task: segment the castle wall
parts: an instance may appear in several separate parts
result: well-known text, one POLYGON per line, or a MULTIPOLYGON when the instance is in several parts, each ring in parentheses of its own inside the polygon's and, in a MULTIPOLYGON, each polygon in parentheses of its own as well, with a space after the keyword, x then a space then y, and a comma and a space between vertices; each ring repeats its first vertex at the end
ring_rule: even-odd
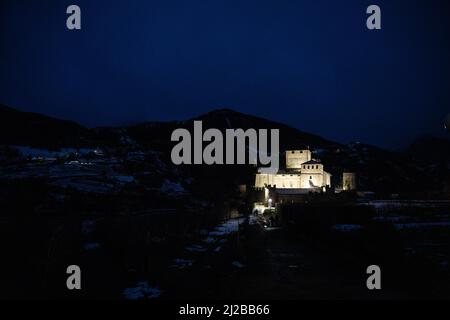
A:
POLYGON ((281 174, 283 175, 277 174, 279 175, 276 175, 274 183, 277 187, 278 188, 299 188, 300 186, 300 175, 296 174, 295 175, 285 174, 281 174))
POLYGON ((301 172, 306 174, 313 173, 318 173, 322 174, 324 172, 323 169, 323 165, 321 164, 307 165, 303 164, 301 170, 301 172))
POLYGON ((356 174, 354 173, 348 172, 344 172, 343 175, 343 190, 355 190, 357 189, 356 180, 356 174))
POLYGON ((255 187, 263 188, 265 186, 275 186, 280 189, 289 188, 306 188, 327 186, 331 186, 331 175, 328 173, 323 171, 321 172, 294 174, 274 174, 276 175, 268 174, 256 174, 255 187))
POLYGON ((266 185, 275 186, 278 188, 300 188, 300 174, 274 174, 276 175, 268 174, 262 174, 258 173, 256 176, 255 187, 263 187, 266 185))
POLYGON ((324 186, 323 181, 324 183, 323 174, 319 173, 302 173, 301 175, 300 182, 301 188, 321 187, 324 186))
POLYGON ((259 188, 263 188, 265 185, 269 185, 269 176, 270 175, 266 174, 257 173, 255 177, 255 187, 259 188))
POLYGON ((323 173, 324 175, 324 185, 327 186, 331 187, 331 174, 327 172, 324 171, 323 173))
POLYGON ((331 175, 327 172, 324 171, 323 165, 319 163, 311 164, 303 164, 311 160, 311 150, 291 150, 286 152, 286 165, 287 173, 270 174, 258 173, 255 178, 255 187, 262 188, 265 186, 276 186, 277 189, 302 188, 311 188, 316 187, 331 186, 331 175), (292 173, 288 173, 290 169, 292 173))

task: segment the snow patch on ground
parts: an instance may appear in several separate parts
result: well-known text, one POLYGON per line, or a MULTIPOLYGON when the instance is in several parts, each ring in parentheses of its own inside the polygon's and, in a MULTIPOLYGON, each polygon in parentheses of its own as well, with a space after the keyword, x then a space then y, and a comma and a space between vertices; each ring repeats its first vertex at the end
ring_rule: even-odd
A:
POLYGON ((380 217, 375 217, 371 220, 378 221, 394 222, 398 222, 400 221, 409 219, 409 217, 405 216, 378 216, 380 217))
POLYGON ((255 215, 250 215, 249 219, 249 223, 250 225, 254 225, 258 224, 258 217, 255 215))
POLYGON ((213 237, 208 237, 202 241, 205 241, 203 242, 210 243, 214 243, 217 239, 213 237))
POLYGON ((186 193, 186 191, 182 185, 181 187, 181 184, 170 181, 166 179, 160 189, 161 192, 171 196, 178 196, 182 195, 186 193))
POLYGON ((58 158, 69 156, 69 155, 78 153, 81 154, 87 154, 94 151, 93 149, 81 148, 82 149, 68 148, 63 148, 58 151, 53 151, 46 149, 35 148, 24 146, 14 146, 22 155, 26 157, 37 158, 58 158))
POLYGON ((207 249, 199 245, 192 245, 185 248, 185 249, 189 251, 196 252, 203 252, 207 250, 207 249))
POLYGON ((232 265, 238 268, 243 268, 246 266, 244 265, 238 261, 234 261, 233 260, 232 265))
POLYGON ((210 236, 222 236, 230 234, 239 231, 239 225, 244 222, 244 218, 241 218, 237 219, 231 219, 223 223, 217 227, 216 226, 215 230, 209 233, 210 236))
POLYGON ((450 227, 450 221, 444 221, 442 222, 434 222, 414 223, 408 223, 398 224, 394 224, 394 226, 397 230, 412 229, 432 228, 435 227, 450 227))
POLYGON ((185 259, 178 258, 174 260, 172 266, 173 267, 180 269, 184 269, 184 268, 192 266, 193 261, 185 259))
POLYGON ((160 296, 162 292, 159 288, 155 287, 150 287, 147 281, 141 281, 143 282, 138 282, 136 287, 128 288, 126 288, 123 292, 123 294, 127 300, 136 300, 148 298, 146 299, 152 299, 160 297, 160 296))
POLYGON ((133 176, 122 175, 118 175, 114 177, 118 182, 123 183, 131 183, 135 181, 135 180, 133 176))
POLYGON ((373 200, 364 203, 374 206, 377 209, 405 208, 411 207, 420 208, 424 207, 427 208, 446 206, 450 203, 450 201, 446 200, 434 200, 436 201, 430 200, 373 200))
POLYGON ((360 230, 362 229, 362 227, 361 225, 353 224, 337 224, 339 225, 335 225, 331 228, 334 230, 344 232, 348 232, 360 230))
POLYGON ((87 219, 82 222, 82 232, 84 235, 88 235, 92 233, 93 233, 96 224, 95 220, 91 219, 87 219))

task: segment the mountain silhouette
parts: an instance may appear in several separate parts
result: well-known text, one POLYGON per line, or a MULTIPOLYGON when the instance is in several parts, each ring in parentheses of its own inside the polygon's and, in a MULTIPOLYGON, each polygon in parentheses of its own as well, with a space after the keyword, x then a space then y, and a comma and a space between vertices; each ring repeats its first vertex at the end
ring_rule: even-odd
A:
POLYGON ((24 112, 8 107, 0 105, 0 144, 15 145, 24 145, 38 147, 57 148, 67 146, 77 147, 89 144, 89 129, 71 121, 57 119, 36 113, 24 112))
MULTIPOLYGON (((358 142, 345 145, 324 138, 277 122, 227 109, 220 109, 183 121, 153 122, 144 122, 128 126, 88 128, 71 121, 57 119, 40 114, 20 111, 4 106, 0 106, 0 145, 21 145, 53 149, 65 147, 111 147, 117 150, 153 150, 163 152, 168 158, 175 142, 171 142, 171 133, 178 128, 185 128, 193 132, 194 121, 202 120, 203 129, 216 128, 223 132, 227 129, 279 129, 280 137, 280 165, 284 164, 284 150, 310 148, 313 152, 313 157, 320 158, 331 175, 334 185, 340 184, 343 170, 357 173, 359 186, 363 189, 381 192, 388 194, 397 190, 440 189, 443 179, 447 179, 446 169, 450 159, 450 147, 449 140, 430 137, 421 137, 404 152, 393 152, 358 142), (440 163, 439 168, 429 163, 440 163)), ((212 172, 216 172, 217 176, 240 176, 228 166, 207 169, 194 166, 190 170, 199 170, 195 174, 213 177, 212 172)), ((252 175, 245 171, 251 183, 252 175)))

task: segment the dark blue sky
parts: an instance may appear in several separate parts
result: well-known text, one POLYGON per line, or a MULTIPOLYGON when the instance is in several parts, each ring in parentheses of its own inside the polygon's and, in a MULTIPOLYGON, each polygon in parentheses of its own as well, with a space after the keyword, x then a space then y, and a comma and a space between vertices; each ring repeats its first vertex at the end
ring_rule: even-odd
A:
POLYGON ((73 120, 89 126, 116 125, 148 120, 186 119, 219 108, 229 108, 279 121, 339 142, 360 141, 390 148, 402 147, 420 134, 444 135, 442 120, 450 110, 450 67, 449 4, 442 0, 337 1, 326 0, 242 0, 238 1, 156 0, 137 1, 89 0, 28 0, 0 0, 0 103, 21 109, 73 120), (365 28, 366 9, 369 4, 378 4, 382 10, 382 31, 370 31, 365 28), (77 3, 82 9, 82 31, 66 30, 66 6, 77 3))

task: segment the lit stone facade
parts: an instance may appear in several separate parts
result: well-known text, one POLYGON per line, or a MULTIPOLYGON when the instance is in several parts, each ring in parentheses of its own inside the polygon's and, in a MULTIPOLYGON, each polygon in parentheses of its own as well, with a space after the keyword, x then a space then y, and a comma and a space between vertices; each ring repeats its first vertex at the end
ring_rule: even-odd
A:
POLYGON ((289 170, 300 170, 303 163, 313 160, 312 159, 310 150, 289 150, 285 152, 286 158, 286 169, 289 170))
POLYGON ((313 160, 311 154, 311 150, 290 150, 286 152, 286 171, 280 171, 276 174, 257 173, 255 179, 255 187, 261 188, 266 186, 270 186, 282 189, 312 189, 323 188, 331 185, 331 174, 325 171, 323 165, 317 160, 313 160))
POLYGON ((356 190, 357 189, 356 182, 356 177, 355 173, 348 172, 344 172, 343 175, 343 190, 346 191, 356 190))

